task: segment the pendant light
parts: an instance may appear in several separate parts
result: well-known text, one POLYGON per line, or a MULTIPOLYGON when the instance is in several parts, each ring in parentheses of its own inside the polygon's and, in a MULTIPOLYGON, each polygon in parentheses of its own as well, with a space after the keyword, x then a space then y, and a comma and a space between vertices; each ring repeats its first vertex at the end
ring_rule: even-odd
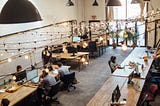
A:
POLYGON ((65 5, 70 6, 74 6, 74 3, 70 0, 68 0, 67 4, 65 5))
POLYGON ((121 2, 118 0, 108 0, 107 4, 105 5, 108 6, 121 6, 121 2))
POLYGON ((132 4, 136 4, 141 3, 141 0, 132 0, 131 3, 132 4))
POLYGON ((0 14, 0 24, 6 24, 21 23, 32 22, 36 21, 40 21, 42 20, 40 15, 37 9, 36 8, 30 1, 26 0, 8 0, 4 6, 3 7, 0 14))
POLYGON ((95 0, 93 4, 91 5, 94 6, 98 6, 97 0, 95 0))

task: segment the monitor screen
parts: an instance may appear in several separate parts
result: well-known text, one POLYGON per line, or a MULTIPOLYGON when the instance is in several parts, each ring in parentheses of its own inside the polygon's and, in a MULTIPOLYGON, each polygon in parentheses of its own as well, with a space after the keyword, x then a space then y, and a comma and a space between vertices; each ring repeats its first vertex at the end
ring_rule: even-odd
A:
POLYGON ((15 74, 16 80, 16 81, 20 81, 24 79, 25 77, 26 79, 26 70, 20 72, 15 74))
POLYGON ((35 70, 28 71, 26 76, 27 80, 28 81, 29 81, 37 77, 38 77, 38 69, 33 69, 35 70))
POLYGON ((73 36, 73 42, 80 42, 80 37, 76 36, 73 36))
POLYGON ((121 95, 120 90, 118 84, 117 87, 115 89, 116 99, 116 101, 117 103, 121 95))
POLYGON ((73 57, 75 54, 75 52, 76 54, 78 50, 76 50, 78 49, 72 46, 68 46, 70 47, 67 47, 68 53, 73 53, 73 57))

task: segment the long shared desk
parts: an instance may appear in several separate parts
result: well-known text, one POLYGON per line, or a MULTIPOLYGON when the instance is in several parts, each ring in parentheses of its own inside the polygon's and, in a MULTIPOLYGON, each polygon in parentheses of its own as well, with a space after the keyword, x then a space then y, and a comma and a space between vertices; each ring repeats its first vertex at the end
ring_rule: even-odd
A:
MULTIPOLYGON (((15 84, 11 86, 14 87, 14 91, 12 92, 6 92, 0 93, 0 103, 3 98, 7 98, 10 102, 9 106, 13 106, 22 100, 36 91, 38 86, 33 85, 29 86, 27 85, 26 87, 26 84, 20 85, 15 84)), ((59 76, 58 75, 58 73, 52 73, 54 72, 50 73, 55 77, 59 76)), ((54 70, 55 65, 52 65, 52 66, 54 70)), ((71 67, 69 66, 65 66, 69 68, 71 67)), ((39 71, 39 75, 41 72, 42 71, 39 71)))
POLYGON ((145 51, 146 51, 146 48, 142 48, 138 47, 134 49, 129 55, 122 63, 121 66, 125 66, 125 68, 123 69, 117 69, 107 80, 104 84, 88 103, 87 106, 111 106, 112 98, 112 93, 114 89, 115 89, 118 84, 119 86, 119 87, 121 95, 119 101, 124 101, 125 99, 125 103, 119 103, 115 106, 136 106, 138 102, 142 89, 144 85, 145 81, 146 78, 153 60, 152 58, 149 58, 148 61, 144 61, 143 58, 143 57, 147 55, 145 51), (128 79, 129 75, 133 72, 133 69, 129 69, 131 68, 128 66, 129 61, 133 61, 139 63, 137 64, 141 64, 139 69, 141 74, 140 78, 133 78, 134 85, 129 85, 128 83, 128 79), (144 66, 144 70, 141 69, 141 65, 143 64, 144 66))

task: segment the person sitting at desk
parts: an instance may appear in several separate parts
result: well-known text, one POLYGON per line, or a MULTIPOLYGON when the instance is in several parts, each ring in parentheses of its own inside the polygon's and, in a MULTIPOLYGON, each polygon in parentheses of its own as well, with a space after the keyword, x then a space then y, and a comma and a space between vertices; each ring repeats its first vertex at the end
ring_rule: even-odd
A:
MULTIPOLYGON (((65 75, 70 74, 70 72, 68 68, 69 67, 63 66, 64 65, 60 62, 58 62, 57 65, 59 67, 54 67, 59 70, 57 71, 59 72, 61 81, 63 81, 64 74, 65 75)), ((73 83, 74 84, 78 83, 77 79, 75 77, 73 83)))
POLYGON ((21 72, 22 70, 22 66, 21 65, 17 65, 17 73, 21 72))
POLYGON ((51 88, 52 85, 53 87, 56 83, 56 79, 51 75, 44 70, 43 70, 41 75, 40 76, 38 84, 37 93, 37 95, 41 103, 42 103, 43 96, 44 98, 45 96, 46 95, 50 92, 51 88))
POLYGON ((116 59, 118 59, 114 56, 111 56, 110 60, 110 64, 111 70, 115 71, 117 68, 123 68, 118 64, 116 63, 116 59))

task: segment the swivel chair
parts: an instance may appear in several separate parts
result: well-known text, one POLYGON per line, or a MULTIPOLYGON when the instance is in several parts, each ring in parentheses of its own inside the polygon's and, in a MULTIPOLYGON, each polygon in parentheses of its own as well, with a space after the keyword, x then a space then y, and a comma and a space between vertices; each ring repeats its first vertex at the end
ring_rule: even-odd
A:
POLYGON ((68 92, 70 92, 70 88, 72 88, 77 89, 75 88, 77 87, 73 86, 73 82, 75 78, 75 72, 71 72, 71 73, 64 75, 64 76, 61 80, 64 84, 64 88, 66 88, 68 92))
POLYGON ((50 92, 46 95, 44 103, 46 104, 55 103, 59 104, 60 103, 55 96, 55 98, 52 98, 57 94, 59 90, 59 86, 61 81, 60 80, 55 84, 57 85, 52 86, 50 92))
POLYGON ((95 58, 96 53, 95 55, 96 52, 97 54, 97 45, 95 41, 90 41, 88 45, 89 52, 89 56, 95 58))

